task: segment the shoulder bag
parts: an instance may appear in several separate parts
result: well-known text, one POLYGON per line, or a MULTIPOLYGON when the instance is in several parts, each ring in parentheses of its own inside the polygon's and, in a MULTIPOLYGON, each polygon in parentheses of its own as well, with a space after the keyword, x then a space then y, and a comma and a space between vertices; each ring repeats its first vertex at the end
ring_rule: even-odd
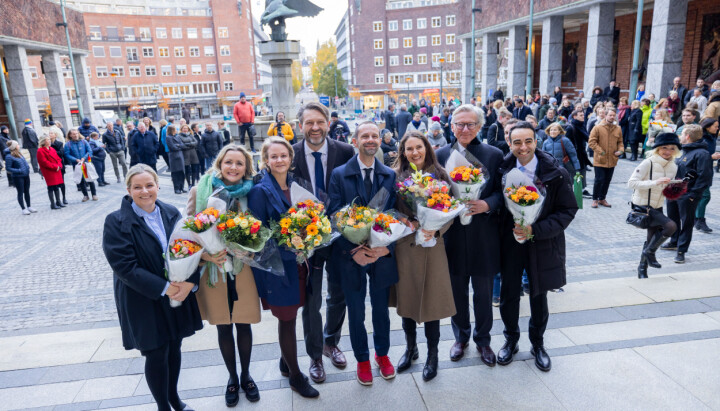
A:
MULTIPOLYGON (((626 223, 634 226, 641 229, 645 229, 649 228, 651 218, 649 213, 651 208, 650 205, 651 193, 652 189, 648 189, 648 202, 647 206, 642 206, 631 203, 631 210, 628 215, 626 219, 626 223)), ((650 180, 652 180, 652 167, 653 169, 652 161, 650 161, 651 168, 650 173, 650 180)))

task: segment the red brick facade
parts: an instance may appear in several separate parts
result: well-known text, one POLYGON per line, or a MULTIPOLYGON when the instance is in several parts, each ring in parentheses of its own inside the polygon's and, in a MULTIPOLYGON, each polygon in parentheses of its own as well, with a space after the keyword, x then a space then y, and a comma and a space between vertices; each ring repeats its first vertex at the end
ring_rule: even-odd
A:
MULTIPOLYGON (((46 0, 24 0, 12 1, 0 1, 0 14, 3 22, 0 26, 0 35, 49 44, 62 47, 67 46, 64 27, 55 25, 62 22, 61 6, 56 3, 46 0)), ((69 34, 74 47, 87 50, 88 45, 84 31, 84 21, 82 13, 72 8, 65 8, 69 34)))

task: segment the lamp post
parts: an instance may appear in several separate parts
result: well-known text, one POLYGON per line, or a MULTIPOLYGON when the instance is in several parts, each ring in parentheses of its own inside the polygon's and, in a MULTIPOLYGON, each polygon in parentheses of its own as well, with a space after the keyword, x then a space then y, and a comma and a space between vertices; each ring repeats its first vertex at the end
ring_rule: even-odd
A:
POLYGON ((82 99, 78 88, 78 84, 73 55, 66 16, 65 9, 65 0, 60 0, 60 4, 63 21, 62 23, 56 23, 57 27, 63 26, 65 30, 65 35, 66 35, 68 51, 72 74, 74 87, 76 92, 76 100, 78 108, 78 113, 80 118, 84 118, 84 114, 82 104, 82 99))
POLYGON ((443 63, 445 62, 445 58, 441 57, 439 60, 440 70, 440 97, 439 106, 442 110, 443 102, 443 63))
POLYGON ((119 74, 112 72, 114 73, 110 73, 111 78, 112 77, 114 84, 115 91, 116 97, 117 110, 118 118, 121 119, 121 114, 117 84, 116 79, 118 75, 119 74))
POLYGON ((154 88, 152 91, 155 98, 155 107, 156 109, 155 114, 156 120, 158 120, 159 114, 158 98, 159 88, 154 88))
POLYGON ((413 78, 413 76, 411 75, 406 75, 405 77, 405 81, 407 85, 407 104, 411 103, 410 102, 410 83, 412 82, 413 78))

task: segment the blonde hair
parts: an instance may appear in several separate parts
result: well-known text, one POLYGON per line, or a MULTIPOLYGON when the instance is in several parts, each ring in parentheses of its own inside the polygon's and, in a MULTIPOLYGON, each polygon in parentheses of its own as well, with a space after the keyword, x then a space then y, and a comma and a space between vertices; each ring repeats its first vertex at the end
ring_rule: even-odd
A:
POLYGON ((150 174, 153 178, 157 186, 159 183, 159 178, 157 174, 154 169, 147 165, 142 163, 135 165, 129 169, 125 179, 126 188, 130 189, 131 183, 132 178, 136 176, 141 174, 146 173, 150 174))
POLYGON ((495 100, 492 105, 494 109, 499 109, 504 105, 503 101, 498 99, 499 100, 495 100))
POLYGON ((48 134, 42 134, 39 138, 38 140, 39 146, 43 146, 44 142, 48 140, 50 140, 50 138, 48 134))
POLYGON ((220 179, 222 175, 221 168, 222 162, 227 153, 232 152, 238 152, 242 153, 245 159, 245 173, 243 177, 245 179, 250 179, 255 174, 252 157, 245 147, 233 144, 229 144, 221 149, 213 162, 212 166, 207 172, 207 174, 215 173, 220 179))
POLYGON ((167 120, 163 119, 162 118, 159 122, 161 128, 167 125, 168 124, 167 120))
POLYGON ((563 135, 566 133, 563 127, 558 123, 551 123, 551 124, 547 126, 545 130, 544 130, 547 135, 550 136, 550 130, 555 127, 557 127, 559 130, 560 131, 559 135, 563 135))
POLYGON ((655 119, 661 119, 667 121, 671 121, 671 119, 667 109, 661 108, 660 109, 656 109, 655 115, 655 119))
POLYGON ((283 145, 288 150, 290 158, 290 163, 292 163, 294 158, 294 151, 291 144, 286 140, 282 138, 276 136, 272 136, 265 139, 265 140, 261 149, 261 164, 260 169, 266 169, 268 160, 268 152, 271 145, 278 144, 283 145))
MULTIPOLYGON (((659 155, 658 150, 664 146, 659 146, 659 147, 649 150, 646 154, 646 158, 649 158, 656 154, 659 155)), ((676 148, 672 158, 676 159, 682 156, 682 152, 677 146, 673 144, 668 144, 676 148)))
POLYGON ((638 100, 633 100, 630 105, 631 109, 641 108, 640 107, 640 101, 638 100))
POLYGON ((21 153, 20 152, 20 147, 17 141, 11 140, 13 141, 8 142, 8 146, 10 151, 10 154, 15 157, 18 158, 22 157, 21 153))

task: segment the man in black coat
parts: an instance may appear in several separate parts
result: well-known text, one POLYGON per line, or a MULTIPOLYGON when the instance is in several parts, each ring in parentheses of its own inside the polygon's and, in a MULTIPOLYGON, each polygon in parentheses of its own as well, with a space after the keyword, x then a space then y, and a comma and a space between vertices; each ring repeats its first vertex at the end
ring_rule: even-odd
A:
MULTIPOLYGON (((31 163, 34 173, 39 173, 39 167, 37 159, 37 153, 39 145, 39 142, 37 134, 33 127, 33 124, 31 120, 27 119, 25 122, 25 127, 21 133, 22 141, 22 147, 28 150, 30 155, 31 163)), ((4 151, 5 147, 2 148, 4 151)))
POLYGON ((512 116, 508 110, 503 107, 498 110, 497 119, 488 129, 487 138, 487 144, 495 147, 501 150, 505 155, 510 151, 504 137, 504 125, 512 116))
POLYGON ((704 79, 698 78, 696 82, 696 87, 695 87, 687 92, 683 101, 686 106, 692 97, 693 97, 695 89, 699 89, 701 93, 705 98, 709 98, 709 88, 707 84, 705 84, 704 79))
POLYGON ((328 136, 332 139, 343 142, 349 142, 349 137, 351 133, 350 129, 348 125, 344 120, 340 120, 337 112, 331 112, 331 123, 329 129, 328 136))
POLYGON ((566 129, 566 135, 574 145, 580 166, 580 170, 579 171, 582 177, 583 197, 591 199, 592 195, 586 189, 587 184, 586 181, 587 167, 592 165, 592 163, 589 159, 586 148, 589 140, 589 134, 584 124, 585 112, 581 109, 575 109, 571 115, 570 121, 566 129))
POLYGON ((385 129, 389 130, 393 135, 393 137, 397 137, 397 127, 395 123, 395 117, 394 113, 395 109, 395 104, 389 104, 387 109, 384 113, 385 129))
POLYGON ((604 92, 604 94, 609 101, 613 102, 616 106, 619 100, 620 88, 616 86, 616 84, 615 80, 611 80, 609 84, 609 86, 605 87, 604 92))
POLYGON ((125 140, 121 128, 116 128, 112 122, 107 122, 106 127, 107 127, 105 132, 102 136, 102 141, 105 146, 105 149, 110 157, 116 177, 117 183, 121 182, 120 174, 118 162, 122 168, 123 179, 126 175, 128 170, 125 160, 125 140))
POLYGON ((494 276, 500 271, 500 245, 497 239, 499 235, 500 211, 503 207, 503 200, 501 190, 501 176, 497 171, 502 160, 502 152, 497 148, 481 142, 475 137, 482 124, 481 115, 478 108, 470 105, 462 105, 453 112, 452 126, 457 142, 451 146, 447 145, 437 151, 438 162, 444 166, 453 150, 457 150, 472 162, 479 161, 489 173, 486 184, 478 199, 468 202, 469 213, 473 216, 470 225, 462 225, 457 218, 444 236, 456 313, 452 318, 452 325, 455 341, 450 351, 450 359, 455 362, 462 358, 471 336, 479 351, 483 362, 489 366, 494 366, 497 358, 490 346, 490 331, 493 323, 492 304, 492 292, 494 276), (468 294, 470 281, 473 288, 473 306, 475 318, 475 330, 471 333, 472 329, 470 321, 468 294))
MULTIPOLYGON (((329 256, 330 246, 318 250, 310 260, 311 267, 306 292, 305 304, 302 312, 304 339, 306 350, 311 362, 309 373, 312 380, 317 383, 323 382, 326 377, 322 357, 324 353, 337 368, 345 368, 346 360, 343 353, 338 347, 346 311, 345 297, 339 284, 328 282, 326 304, 326 322, 324 330, 321 317, 323 268, 329 256)), ((294 154, 293 167, 296 178, 309 182, 314 193, 319 199, 327 204, 327 189, 332 171, 350 160, 355 154, 352 146, 328 137, 329 128, 328 124, 329 118, 327 107, 316 102, 310 102, 301 108, 298 114, 299 123, 305 139, 293 145, 294 154)))
POLYGON ((208 168, 212 166, 212 163, 219 152, 222 148, 224 144, 223 137, 216 131, 212 128, 212 123, 208 122, 204 131, 201 136, 203 147, 206 154, 206 167, 208 168))
POLYGON ((135 132, 132 136, 132 148, 131 152, 135 155, 138 163, 146 164, 156 170, 157 154, 159 143, 158 137, 152 131, 148 131, 143 123, 139 123, 135 132))
POLYGON ((412 115, 408 112, 406 104, 401 104, 400 109, 395 118, 395 121, 398 133, 398 139, 402 139, 407 129, 408 124, 412 121, 412 115))
POLYGON ((506 365, 512 362, 514 354, 518 352, 520 329, 518 324, 522 273, 527 270, 531 294, 530 303, 529 337, 532 344, 531 355, 535 356, 535 364, 542 371, 550 371, 551 361, 544 347, 543 337, 549 317, 547 301, 547 291, 565 286, 566 280, 564 231, 573 220, 578 208, 574 195, 570 175, 551 155, 537 149, 535 133, 531 124, 519 121, 510 133, 509 138, 511 153, 504 158, 499 171, 503 176, 517 168, 539 187, 544 188, 545 196, 541 211, 535 222, 525 226, 518 225, 509 211, 504 214, 500 233, 502 253, 501 262, 501 274, 502 278, 500 312, 504 327, 505 343, 499 351, 497 360, 499 364, 506 365))
POLYGON ((526 106, 520 98, 516 98, 515 101, 515 107, 513 110, 513 117, 519 120, 524 121, 527 115, 532 115, 532 111, 530 107, 526 106))

